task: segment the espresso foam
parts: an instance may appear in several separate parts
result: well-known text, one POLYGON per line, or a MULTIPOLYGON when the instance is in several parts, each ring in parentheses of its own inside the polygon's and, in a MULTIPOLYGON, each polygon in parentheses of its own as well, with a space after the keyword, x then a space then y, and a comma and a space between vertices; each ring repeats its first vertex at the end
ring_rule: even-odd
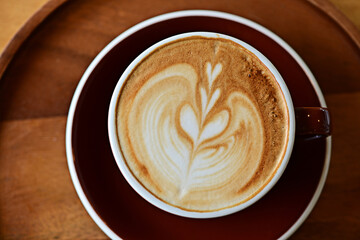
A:
POLYGON ((137 180, 156 197, 179 208, 192 211, 214 211, 234 206, 244 202, 255 196, 270 181, 283 158, 288 136, 288 112, 282 92, 270 71, 251 53, 239 45, 228 40, 199 37, 191 37, 170 43, 155 50, 140 63, 136 67, 127 79, 119 98, 117 110, 117 129, 122 153, 129 168, 137 180))

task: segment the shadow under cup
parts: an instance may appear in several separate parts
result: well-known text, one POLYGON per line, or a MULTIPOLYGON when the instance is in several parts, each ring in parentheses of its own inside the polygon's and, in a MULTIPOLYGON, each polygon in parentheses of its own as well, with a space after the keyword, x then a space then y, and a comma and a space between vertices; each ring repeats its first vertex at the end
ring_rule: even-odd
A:
POLYGON ((223 216, 239 211, 251 205, 260 199, 274 186, 281 176, 285 169, 290 158, 296 135, 303 138, 316 138, 329 136, 331 134, 329 113, 326 108, 316 107, 298 107, 294 108, 289 90, 281 76, 272 63, 262 54, 254 48, 246 43, 235 38, 226 35, 209 32, 191 32, 174 36, 163 40, 150 47, 138 56, 128 67, 124 72, 116 86, 112 96, 109 110, 108 123, 108 128, 111 148, 117 164, 124 177, 131 186, 136 192, 150 203, 163 210, 179 216, 194 218, 211 218, 223 216), (289 116, 288 139, 284 155, 280 164, 273 175, 270 181, 254 195, 245 201, 236 205, 212 211, 192 211, 183 209, 164 202, 158 197, 153 195, 133 174, 125 160, 120 144, 117 126, 117 108, 120 94, 129 76, 133 71, 149 54, 165 45, 178 40, 192 37, 199 36, 206 38, 217 38, 230 40, 243 47, 252 53, 262 62, 275 78, 280 87, 286 103, 289 116))

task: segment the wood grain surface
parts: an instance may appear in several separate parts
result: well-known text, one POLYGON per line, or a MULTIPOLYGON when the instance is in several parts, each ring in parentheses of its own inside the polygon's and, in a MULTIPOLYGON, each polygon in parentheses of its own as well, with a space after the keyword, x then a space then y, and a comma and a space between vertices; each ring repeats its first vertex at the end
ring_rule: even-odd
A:
MULTIPOLYGON (((38 39, 30 44, 38 47, 37 55, 32 66, 36 68, 28 69, 19 62, 16 66, 19 70, 16 76, 17 84, 1 83, 2 72, 14 56, 2 56, 3 62, 0 62, 0 91, 1 97, 0 120, 0 239, 106 239, 105 234, 100 230, 87 213, 78 198, 71 181, 65 156, 65 129, 68 107, 78 78, 100 49, 91 48, 92 44, 98 45, 113 39, 112 28, 98 37, 90 38, 86 35, 100 30, 87 25, 84 18, 89 15, 85 12, 83 16, 72 21, 80 21, 79 27, 73 29, 81 32, 83 38, 76 42, 69 42, 67 37, 62 41, 56 41, 56 46, 46 45, 38 39), (53 62, 62 66, 62 76, 56 75, 52 66, 45 67, 41 57, 52 53, 53 62), (64 101, 55 101, 51 98, 42 98, 42 94, 61 96, 64 101), (30 82, 25 80, 30 72, 36 74, 37 80, 30 82), (70 44, 79 44, 77 53, 71 52, 70 44)), ((339 78, 345 76, 339 83, 339 88, 324 84, 326 89, 325 95, 327 103, 330 107, 335 126, 334 131, 331 165, 324 190, 316 206, 310 216, 291 239, 360 239, 360 101, 359 83, 355 79, 347 81, 346 76, 342 71, 352 71, 360 68, 344 62, 348 69, 339 69, 338 74, 339 78)), ((61 1, 33 0, 18 0, 10 1, 0 0, 0 53, 10 42, 13 54, 22 44, 24 39, 32 33, 33 28, 43 20, 61 1), (28 25, 29 30, 23 30, 20 35, 14 35, 36 11, 40 11, 32 26, 28 25), (46 8, 40 8, 46 3, 46 8)), ((355 25, 339 25, 353 32, 355 39, 359 34, 353 29, 360 28, 360 0, 330 0, 341 11, 339 12, 325 0, 312 1, 337 18, 348 17, 355 25)), ((49 31, 49 38, 61 38, 61 31, 69 33, 69 29, 63 29, 60 22, 57 30, 49 31)), ((117 12, 117 16, 121 15, 134 19, 140 19, 139 14, 134 9, 131 13, 117 12)), ((33 57, 22 50, 16 57, 33 57)), ((104 4, 111 16, 111 6, 104 4)), ((360 51, 359 47, 353 46, 354 51, 360 51)), ((324 80, 327 74, 320 75, 324 80)), ((86 11, 92 11, 91 6, 86 11)), ((326 36, 326 28, 323 34, 326 36)))

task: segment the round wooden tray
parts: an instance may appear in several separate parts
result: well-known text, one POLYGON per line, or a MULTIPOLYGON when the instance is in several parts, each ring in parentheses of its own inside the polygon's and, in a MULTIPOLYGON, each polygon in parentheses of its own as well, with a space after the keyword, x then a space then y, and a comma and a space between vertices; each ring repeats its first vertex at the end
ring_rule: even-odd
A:
POLYGON ((76 1, 54 0, 45 5, 35 16, 30 19, 16 35, 0 57, 0 180, 0 238, 24 237, 43 238, 96 238, 105 237, 86 213, 77 197, 69 176, 66 162, 64 141, 66 117, 73 93, 84 71, 101 49, 122 32, 140 21, 167 12, 188 9, 204 9, 224 11, 250 19, 266 27, 284 39, 306 62, 315 76, 324 94, 335 123, 333 136, 334 144, 331 167, 326 185, 318 203, 309 218, 292 238, 296 239, 338 238, 339 236, 358 237, 360 206, 356 203, 360 197, 359 184, 360 174, 352 169, 359 169, 359 153, 355 147, 360 145, 358 138, 360 131, 357 126, 360 121, 360 113, 356 112, 360 105, 360 35, 354 26, 329 3, 322 0, 310 1, 298 0, 279 3, 275 0, 259 1, 246 0, 242 1, 229 0, 221 1, 192 1, 188 0, 173 2, 163 0, 145 1, 141 0, 127 1, 98 1, 94 0, 76 1))

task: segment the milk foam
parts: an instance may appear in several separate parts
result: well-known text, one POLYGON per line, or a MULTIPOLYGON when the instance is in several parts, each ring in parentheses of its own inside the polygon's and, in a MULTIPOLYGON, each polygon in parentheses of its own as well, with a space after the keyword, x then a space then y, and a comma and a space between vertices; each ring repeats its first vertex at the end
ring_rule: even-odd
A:
MULTIPOLYGON (((225 80, 219 78, 224 72, 226 68, 226 63, 205 61, 199 69, 188 63, 180 63, 171 64, 148 77, 137 91, 129 91, 133 95, 123 96, 119 105, 118 126, 120 142, 123 154, 131 171, 141 184, 156 196, 168 203, 187 210, 202 211, 212 211, 238 204, 253 195, 264 183, 268 176, 259 177, 259 169, 264 168, 264 152, 268 151, 265 145, 268 139, 264 124, 263 114, 253 96, 247 91, 241 88, 233 89, 229 91, 224 84, 218 83, 225 80), (253 181, 260 179, 260 182, 253 181)), ((276 168, 276 163, 270 168, 276 168)))

